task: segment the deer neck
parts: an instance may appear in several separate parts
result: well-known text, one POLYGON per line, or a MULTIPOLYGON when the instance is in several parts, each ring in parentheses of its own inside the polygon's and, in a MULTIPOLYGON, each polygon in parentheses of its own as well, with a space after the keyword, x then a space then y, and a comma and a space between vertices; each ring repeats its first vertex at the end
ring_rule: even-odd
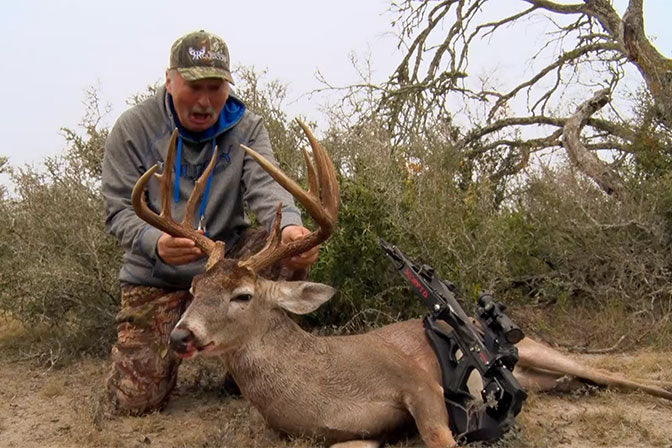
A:
POLYGON ((227 368, 240 388, 243 395, 259 408, 266 406, 275 399, 287 393, 288 389, 293 389, 293 382, 305 380, 304 375, 297 366, 305 363, 296 360, 303 360, 318 356, 320 352, 324 352, 324 343, 321 339, 306 332, 281 310, 274 310, 264 330, 256 333, 243 345, 223 359, 227 368))

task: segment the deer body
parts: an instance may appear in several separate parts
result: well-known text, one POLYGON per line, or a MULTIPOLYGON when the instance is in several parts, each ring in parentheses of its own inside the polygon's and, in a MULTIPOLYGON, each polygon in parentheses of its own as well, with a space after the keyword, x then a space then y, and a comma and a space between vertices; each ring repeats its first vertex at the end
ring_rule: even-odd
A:
MULTIPOLYGON (((250 279, 243 291, 252 297, 243 304, 231 299, 241 292, 240 286, 234 291, 219 288, 218 299, 211 301, 199 295, 201 282, 217 276, 220 266, 216 265, 210 272, 194 280, 194 300, 175 329, 189 328, 194 347, 210 347, 211 341, 217 341, 215 347, 200 351, 207 356, 220 356, 244 395, 259 411, 271 427, 283 433, 313 437, 333 443, 362 439, 386 440, 414 421, 424 441, 430 448, 454 446, 454 439, 447 426, 448 418, 444 403, 439 363, 425 335, 422 321, 417 319, 391 324, 361 335, 320 337, 305 332, 285 312, 304 314, 312 311, 329 298, 333 291, 329 286, 305 282, 272 282, 259 277, 250 279)), ((513 374, 527 390, 553 390, 578 385, 578 381, 567 381, 567 375, 604 385, 640 389, 672 400, 672 394, 659 387, 636 383, 582 365, 548 347, 525 338, 518 345, 521 360, 513 374)), ((199 352, 197 348, 183 350, 177 345, 175 349, 188 357, 199 352)), ((221 268, 228 273, 237 269, 221 268)))
MULTIPOLYGON (((414 391, 404 391, 404 381, 415 384, 417 388, 432 387, 429 376, 409 373, 402 354, 395 349, 378 350, 384 341, 371 341, 372 337, 330 338, 316 338, 294 327, 294 322, 282 322, 282 327, 265 342, 261 339, 249 343, 237 353, 225 357, 226 364, 245 397, 249 399, 272 427, 289 434, 302 434, 324 439, 331 443, 366 437, 379 437, 407 423, 411 418, 404 403, 404 398, 414 391), (288 349, 286 341, 294 341, 296 345, 288 349), (386 359, 381 356, 381 351, 391 357, 386 359)), ((441 403, 441 391, 436 390, 437 400, 441 403)))
POLYGON ((358 439, 384 439, 421 417, 420 432, 429 447, 454 446, 454 440, 447 425, 448 419, 443 399, 443 390, 429 372, 410 361, 407 355, 375 333, 349 336, 319 337, 305 332, 285 312, 308 313, 330 298, 334 291, 328 286, 305 282, 272 282, 238 268, 225 259, 203 275, 194 279, 194 300, 176 327, 173 347, 186 358, 200 352, 209 356, 220 356, 244 395, 259 411, 271 427, 283 433, 308 436, 334 443, 358 439), (201 296, 204 285, 225 285, 217 289, 217 298, 213 299, 209 290, 201 296), (239 280, 230 285, 218 277, 222 272, 231 273, 239 280), (188 335, 186 344, 181 334, 188 335))

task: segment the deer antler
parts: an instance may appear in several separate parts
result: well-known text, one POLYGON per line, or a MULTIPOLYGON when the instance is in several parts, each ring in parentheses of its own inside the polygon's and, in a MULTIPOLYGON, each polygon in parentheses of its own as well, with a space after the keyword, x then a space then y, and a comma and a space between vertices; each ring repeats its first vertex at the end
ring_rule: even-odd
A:
POLYGON ((219 244, 215 242, 193 228, 190 221, 193 220, 194 211, 198 200, 203 193, 207 179, 216 162, 218 152, 216 146, 211 160, 205 170, 196 182, 193 190, 188 200, 182 222, 178 224, 172 219, 170 205, 170 190, 172 183, 172 168, 175 155, 178 133, 177 128, 172 134, 166 159, 163 165, 163 172, 156 175, 160 182, 161 211, 160 216, 148 208, 144 192, 148 180, 160 169, 157 163, 142 175, 135 185, 132 194, 132 204, 137 216, 156 228, 176 237, 190 238, 204 253, 211 255, 215 252, 223 251, 219 244))
POLYGON ((304 252, 326 240, 332 233, 336 220, 339 203, 339 188, 334 167, 328 155, 314 137, 306 125, 297 120, 307 137, 311 146, 315 163, 314 167, 305 149, 304 154, 306 162, 309 187, 308 191, 303 190, 296 182, 285 175, 280 169, 273 165, 258 153, 244 145, 241 145, 251 157, 255 159, 273 178, 299 201, 318 225, 318 229, 297 240, 286 243, 282 243, 280 227, 282 202, 278 205, 273 226, 265 246, 256 254, 240 263, 244 267, 257 272, 279 260, 304 252))

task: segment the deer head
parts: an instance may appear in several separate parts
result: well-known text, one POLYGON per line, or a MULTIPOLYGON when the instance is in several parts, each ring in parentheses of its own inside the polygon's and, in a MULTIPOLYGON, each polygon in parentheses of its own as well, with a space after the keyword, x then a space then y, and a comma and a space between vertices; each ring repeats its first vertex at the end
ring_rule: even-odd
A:
POLYGON ((334 168, 327 154, 306 126, 299 121, 311 145, 315 166, 304 149, 309 188, 306 192, 279 169, 249 147, 241 145, 270 175, 302 204, 319 227, 301 239, 286 243, 281 242, 281 203, 277 207, 274 223, 265 245, 259 252, 243 260, 227 259, 224 243, 212 240, 193 228, 195 206, 203 191, 210 172, 214 167, 217 154, 217 147, 207 168, 197 181, 187 204, 182 222, 177 224, 171 217, 169 195, 172 179, 172 170, 177 134, 174 130, 162 174, 156 174, 158 166, 151 167, 137 182, 132 193, 132 203, 137 215, 151 225, 173 236, 190 238, 208 257, 205 272, 193 278, 191 290, 193 300, 171 334, 171 345, 178 354, 185 358, 201 353, 212 355, 224 353, 241 344, 242 340, 265 330, 283 309, 296 314, 303 314, 313 311, 333 295, 333 289, 329 286, 307 282, 273 282, 257 274, 279 260, 301 253, 325 241, 333 231, 339 204, 339 189, 334 168), (162 211, 157 215, 147 207, 144 190, 147 183, 152 176, 159 178, 162 211))

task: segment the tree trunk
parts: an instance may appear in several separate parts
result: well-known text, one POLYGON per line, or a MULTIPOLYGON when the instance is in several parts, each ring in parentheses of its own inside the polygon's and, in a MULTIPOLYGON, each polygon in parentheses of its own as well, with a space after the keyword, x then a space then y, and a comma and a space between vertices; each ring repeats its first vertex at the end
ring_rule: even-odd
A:
POLYGON ((592 179, 608 194, 618 198, 622 198, 625 188, 621 179, 610 167, 584 146, 580 139, 581 130, 588 118, 604 106, 610 100, 609 89, 604 89, 597 92, 591 99, 579 106, 575 114, 568 119, 563 128, 563 143, 572 164, 584 174, 592 179))

